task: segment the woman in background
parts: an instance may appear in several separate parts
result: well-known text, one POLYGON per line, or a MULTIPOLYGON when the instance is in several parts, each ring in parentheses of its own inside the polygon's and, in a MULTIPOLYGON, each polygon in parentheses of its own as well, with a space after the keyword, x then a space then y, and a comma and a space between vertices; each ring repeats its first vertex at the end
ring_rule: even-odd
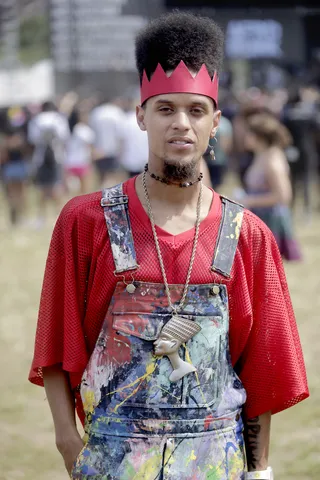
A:
POLYGON ((67 183, 71 176, 78 179, 80 186, 80 194, 88 193, 90 189, 89 183, 90 179, 90 173, 93 155, 93 146, 95 139, 95 135, 92 129, 88 125, 88 119, 89 113, 87 105, 84 102, 78 106, 78 121, 74 126, 69 140, 67 146, 67 150, 65 158, 64 166, 67 183))
POLYGON ((282 125, 278 119, 267 113, 252 115, 247 121, 247 131, 245 135, 245 145, 248 150, 253 152, 254 158, 244 177, 244 181, 246 189, 246 194, 240 201, 258 216, 269 226, 275 237, 281 253, 286 260, 301 260, 301 253, 297 243, 293 237, 290 206, 292 198, 292 192, 289 165, 284 150, 292 141, 289 131, 282 125))

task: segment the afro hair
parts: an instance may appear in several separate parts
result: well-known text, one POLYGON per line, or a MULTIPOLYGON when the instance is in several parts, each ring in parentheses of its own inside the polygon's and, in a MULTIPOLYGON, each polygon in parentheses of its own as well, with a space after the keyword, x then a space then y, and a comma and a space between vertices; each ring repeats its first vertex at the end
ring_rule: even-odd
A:
POLYGON ((141 30, 137 36, 135 45, 136 49, 136 63, 141 82, 144 69, 150 79, 159 62, 165 71, 174 70, 182 59, 188 68, 198 72, 204 63, 212 77, 215 71, 219 72, 223 59, 223 50, 224 36, 222 30, 212 19, 188 13, 175 11, 171 13, 163 15, 152 21, 145 27, 141 30))

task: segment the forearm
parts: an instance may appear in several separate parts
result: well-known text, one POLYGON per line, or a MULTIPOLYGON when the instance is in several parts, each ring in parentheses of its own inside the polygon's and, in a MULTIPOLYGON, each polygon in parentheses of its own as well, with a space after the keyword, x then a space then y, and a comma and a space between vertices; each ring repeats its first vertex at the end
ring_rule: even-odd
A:
POLYGON ((245 439, 247 461, 248 471, 258 471, 267 469, 268 465, 269 446, 270 438, 271 412, 267 412, 257 417, 245 421, 244 435, 245 439))
POLYGON ((43 375, 45 388, 54 423, 56 439, 56 443, 59 450, 66 444, 79 436, 76 425, 74 398, 70 386, 68 376, 62 369, 60 365, 57 365, 49 367, 43 368, 43 375))

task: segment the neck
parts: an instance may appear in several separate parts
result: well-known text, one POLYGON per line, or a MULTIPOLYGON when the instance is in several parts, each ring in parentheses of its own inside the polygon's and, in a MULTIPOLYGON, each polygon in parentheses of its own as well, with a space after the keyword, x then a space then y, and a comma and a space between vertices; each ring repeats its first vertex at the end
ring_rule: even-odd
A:
POLYGON ((178 352, 175 352, 167 355, 169 359, 174 370, 176 370, 180 367, 182 362, 180 361, 182 360, 180 357, 178 352))
MULTIPOLYGON (((199 195, 200 189, 200 181, 191 186, 186 188, 180 188, 179 185, 167 185, 151 178, 147 172, 146 177, 146 182, 148 190, 149 195, 152 200, 157 200, 164 204, 170 204, 181 205, 192 204, 197 201, 199 195)), ((143 178, 139 178, 139 183, 141 184, 143 178)))
POLYGON ((192 177, 185 178, 181 181, 177 180, 169 180, 169 184, 164 183, 151 177, 150 174, 153 174, 161 178, 164 178, 163 174, 161 170, 151 166, 146 174, 146 181, 149 194, 151 198, 160 200, 164 203, 184 204, 193 203, 194 199, 197 199, 200 191, 200 183, 198 180, 200 173, 200 167, 195 171, 192 177), (180 183, 193 183, 192 185, 181 188, 180 183))

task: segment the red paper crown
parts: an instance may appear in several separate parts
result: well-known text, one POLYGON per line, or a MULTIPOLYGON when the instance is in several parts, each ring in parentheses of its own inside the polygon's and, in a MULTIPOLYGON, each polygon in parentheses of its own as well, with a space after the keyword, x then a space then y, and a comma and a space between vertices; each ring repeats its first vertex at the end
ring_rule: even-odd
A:
POLYGON ((182 60, 169 77, 167 75, 159 63, 150 81, 145 71, 143 73, 141 88, 141 104, 151 97, 158 95, 170 93, 193 93, 207 96, 213 99, 217 106, 218 94, 218 76, 216 72, 212 79, 204 63, 194 78, 183 61, 182 60))

